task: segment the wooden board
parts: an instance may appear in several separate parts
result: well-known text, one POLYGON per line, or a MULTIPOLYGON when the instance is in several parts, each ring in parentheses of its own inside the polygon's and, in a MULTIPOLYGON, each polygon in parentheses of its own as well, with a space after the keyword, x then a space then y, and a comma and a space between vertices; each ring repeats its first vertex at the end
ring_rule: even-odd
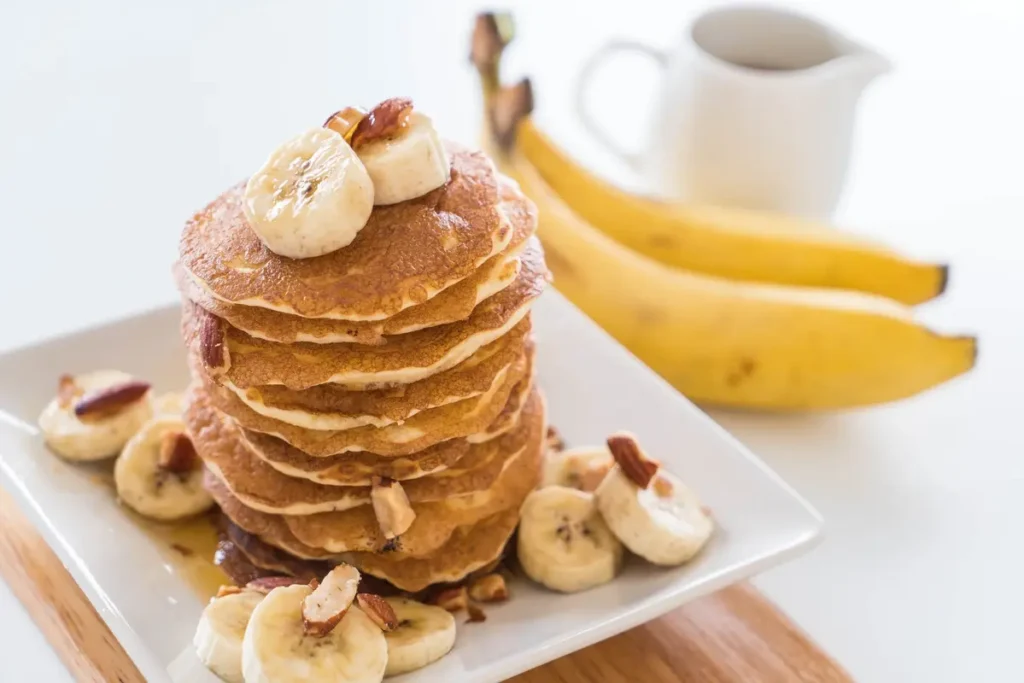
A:
MULTIPOLYGON (((657 620, 512 679, 516 683, 844 683, 851 680, 848 675, 751 586, 737 585, 693 602, 657 620)), ((20 512, 8 494, 0 489, 0 575, 11 587, 76 680, 91 683, 145 683, 144 679, 61 563, 20 512)))

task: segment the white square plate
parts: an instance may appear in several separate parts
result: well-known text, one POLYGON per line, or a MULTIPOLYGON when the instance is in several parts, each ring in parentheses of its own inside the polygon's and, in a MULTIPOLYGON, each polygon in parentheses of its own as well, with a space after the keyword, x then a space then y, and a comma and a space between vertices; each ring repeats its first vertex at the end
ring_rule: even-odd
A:
MULTIPOLYGON (((649 452, 691 485, 714 511, 718 531, 703 553, 689 565, 665 571, 632 560, 621 577, 600 588, 570 596, 557 595, 525 583, 515 583, 513 601, 488 608, 487 623, 462 626, 454 652, 426 669, 394 680, 406 683, 436 681, 484 682, 499 681, 650 620, 690 600, 775 565, 808 549, 819 536, 821 521, 816 512, 750 452, 622 348, 553 290, 542 297, 535 308, 534 321, 538 344, 539 380, 547 395, 551 419, 571 446, 602 442, 609 432, 624 428, 636 433, 649 452)), ((8 486, 47 539, 149 682, 213 683, 217 680, 199 665, 191 650, 191 638, 203 604, 157 545, 129 519, 87 469, 60 461, 44 447, 35 427, 36 416, 53 394, 59 374, 112 366, 151 380, 158 390, 181 389, 188 381, 179 335, 177 307, 168 307, 0 356, 0 468, 8 486)))

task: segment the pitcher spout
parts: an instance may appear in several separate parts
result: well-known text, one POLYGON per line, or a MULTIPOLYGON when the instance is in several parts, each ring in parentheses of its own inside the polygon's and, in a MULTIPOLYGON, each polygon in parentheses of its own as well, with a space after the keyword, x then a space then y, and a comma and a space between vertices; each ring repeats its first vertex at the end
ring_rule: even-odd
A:
POLYGON ((891 61, 872 49, 844 40, 847 44, 837 62, 841 64, 848 83, 851 83, 862 89, 878 77, 887 73, 893 69, 891 61))

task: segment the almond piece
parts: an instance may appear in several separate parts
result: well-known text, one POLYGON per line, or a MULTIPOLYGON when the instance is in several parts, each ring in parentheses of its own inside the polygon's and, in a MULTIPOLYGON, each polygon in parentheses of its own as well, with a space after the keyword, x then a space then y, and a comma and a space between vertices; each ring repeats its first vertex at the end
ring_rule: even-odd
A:
POLYGON ((163 470, 179 474, 189 473, 197 468, 199 464, 199 459, 193 444, 188 435, 181 432, 170 432, 163 434, 158 461, 158 466, 163 470))
POLYGON ((399 482, 390 479, 374 476, 372 479, 371 500, 375 515, 382 533, 387 540, 392 540, 405 533, 415 520, 416 514, 412 508, 404 489, 399 482))
POLYGON ((366 593, 361 593, 356 596, 356 601, 359 607, 382 631, 387 632, 395 630, 398 626, 399 622, 397 617, 391 605, 382 597, 377 595, 366 593))
POLYGON ((228 595, 237 594, 242 592, 242 588, 238 586, 232 585, 221 585, 218 590, 215 597, 218 598, 223 597, 228 595))
POLYGON ((285 576, 272 576, 258 578, 248 582, 244 588, 265 594, 269 594, 274 589, 279 587, 307 583, 304 581, 295 577, 285 576))
POLYGON ((449 612, 457 612, 467 608, 469 601, 467 589, 464 585, 459 587, 447 589, 435 595, 432 601, 433 604, 449 612))
POLYGON ((351 147, 356 150, 371 142, 389 138, 395 135, 405 126, 413 108, 413 101, 408 98, 390 98, 378 104, 360 120, 351 136, 351 147))
POLYGON ((367 114, 366 110, 359 107, 347 107, 334 113, 324 122, 323 127, 339 133, 347 142, 351 142, 352 136, 357 126, 367 114))
POLYGON ((633 435, 626 433, 617 433, 607 438, 607 444, 614 459, 628 479, 642 489, 646 489, 656 474, 660 466, 658 462, 650 460, 644 455, 633 435))
POLYGON ((654 479, 653 488, 657 496, 661 498, 670 498, 673 494, 674 488, 671 482, 666 478, 658 476, 654 479))
POLYGON ((222 374, 230 368, 230 359, 226 343, 226 337, 223 321, 204 309, 196 307, 199 318, 200 353, 203 363, 211 374, 222 374))
POLYGON ((82 390, 76 383, 75 379, 72 375, 64 374, 59 379, 57 396, 58 400, 58 404, 62 409, 66 409, 70 407, 78 397, 82 395, 82 390))
POLYGON ((134 380, 115 385, 86 394, 74 405, 74 414, 81 419, 101 419, 113 416, 144 397, 150 389, 150 383, 137 380, 134 380))
POLYGON ((303 599, 302 610, 303 625, 305 634, 317 637, 322 637, 330 633, 341 620, 357 596, 360 574, 352 565, 340 564, 330 571, 313 591, 303 599))
POLYGON ((500 574, 496 573, 492 573, 481 577, 471 583, 468 591, 471 599, 479 602, 488 603, 504 602, 508 600, 510 596, 504 577, 500 574))
POLYGON ((486 621, 486 615, 482 608, 472 603, 468 604, 468 617, 465 623, 478 623, 486 621))
POLYGON ((548 426, 545 441, 546 451, 556 453, 565 450, 565 444, 560 434, 554 426, 548 426))

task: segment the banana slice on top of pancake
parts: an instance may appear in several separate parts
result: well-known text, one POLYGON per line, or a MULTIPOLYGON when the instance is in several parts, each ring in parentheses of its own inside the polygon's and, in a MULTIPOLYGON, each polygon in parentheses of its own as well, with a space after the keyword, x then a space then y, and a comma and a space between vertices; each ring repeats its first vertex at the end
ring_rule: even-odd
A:
POLYGON ((94 461, 116 456, 136 432, 153 414, 153 408, 150 385, 123 372, 112 370, 101 370, 75 376, 63 375, 59 381, 58 392, 41 413, 38 423, 46 443, 60 456, 73 461, 94 461))
POLYGON ((115 464, 114 476, 117 493, 121 501, 145 517, 166 521, 179 519, 197 514, 212 507, 213 499, 203 486, 202 464, 187 433, 183 418, 163 416, 146 423, 129 441, 115 464))
POLYGON ((374 187, 366 168, 341 134, 318 126, 292 138, 273 151, 262 167, 249 179, 244 192, 243 208, 250 227, 270 251, 282 256, 299 259, 321 256, 349 245, 366 224, 373 207, 374 187))
POLYGON ((712 535, 714 525, 711 517, 694 492, 654 461, 647 458, 632 435, 621 433, 609 436, 608 445, 616 464, 597 488, 595 495, 597 506, 612 531, 631 551, 657 565, 672 566, 686 562, 698 553, 712 535))
POLYGON ((365 166, 374 185, 374 204, 379 205, 391 205, 419 197, 447 183, 450 176, 450 166, 444 143, 429 117, 413 109, 412 100, 405 98, 392 98, 379 103, 358 123, 352 133, 352 145, 365 166))

